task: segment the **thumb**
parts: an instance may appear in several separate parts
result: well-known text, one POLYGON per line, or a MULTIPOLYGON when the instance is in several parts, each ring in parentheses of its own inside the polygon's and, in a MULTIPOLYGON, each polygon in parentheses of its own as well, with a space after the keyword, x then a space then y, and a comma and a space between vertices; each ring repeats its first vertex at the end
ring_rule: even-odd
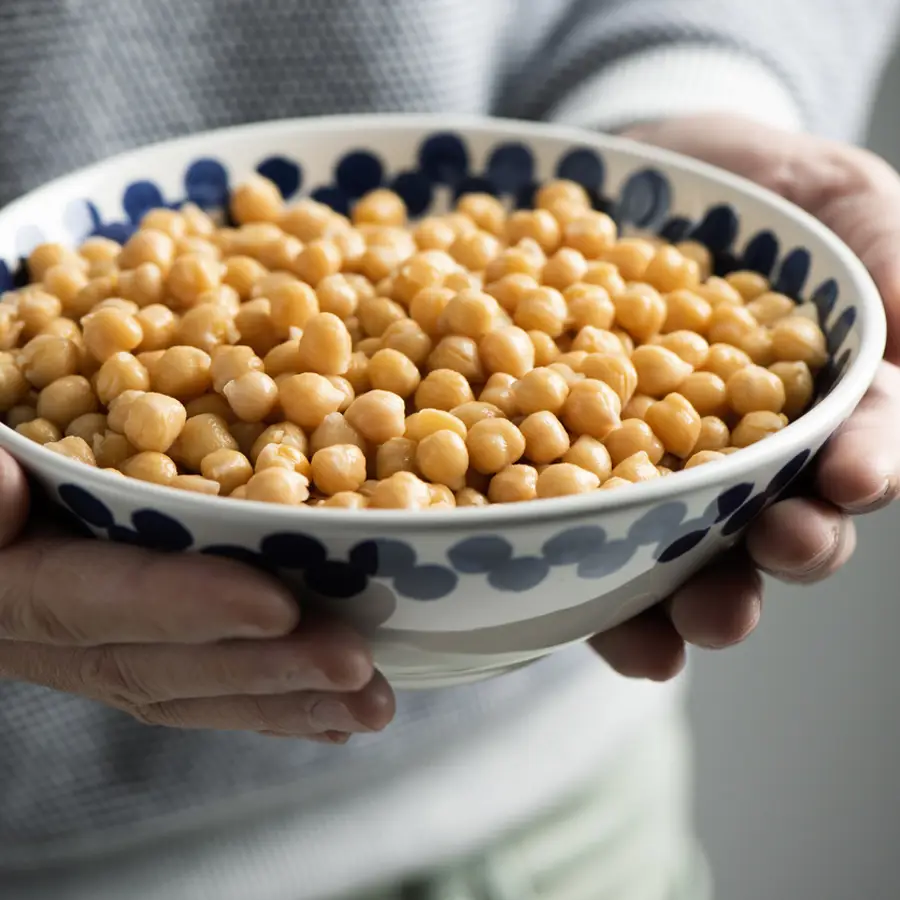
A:
POLYGON ((12 543, 21 531, 27 518, 29 509, 29 493, 27 480, 23 472, 16 462, 4 451, 0 449, 0 549, 12 543))

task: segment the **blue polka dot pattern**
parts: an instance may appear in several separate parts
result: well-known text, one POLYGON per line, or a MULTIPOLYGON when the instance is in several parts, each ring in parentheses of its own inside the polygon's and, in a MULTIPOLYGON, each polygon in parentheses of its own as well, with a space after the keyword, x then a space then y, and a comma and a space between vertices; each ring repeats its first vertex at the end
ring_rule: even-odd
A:
POLYGON ((581 185, 590 191, 598 191, 602 190, 605 177, 605 167, 601 156, 591 148, 577 148, 563 155, 557 165, 556 174, 558 178, 571 180, 581 185))
POLYGON ((399 594, 413 600, 428 601, 438 600, 449 595, 456 589, 458 582, 458 576, 450 569, 437 565, 423 565, 413 567, 402 572, 394 579, 394 588, 399 594))
POLYGON ((74 514, 89 525, 103 529, 109 528, 114 525, 114 518, 112 512, 98 499, 81 487, 71 484, 62 484, 58 490, 61 501, 74 514))
POLYGON ((541 584, 550 572, 550 565, 546 560, 538 557, 523 557, 510 560, 492 569, 488 574, 487 580, 490 585, 498 591, 507 592, 522 592, 527 591, 541 584))
POLYGON ((143 509, 132 514, 132 524, 145 546, 155 549, 175 552, 188 550, 194 543, 193 538, 189 530, 176 520, 165 514, 153 510, 143 509))
POLYGON ((426 213, 433 201, 434 193, 432 182, 422 173, 414 171, 400 172, 391 183, 391 187, 404 201, 410 214, 414 217, 418 217, 426 213))
POLYGON ((606 541, 606 532, 602 527, 594 525, 585 525, 571 528, 550 539, 543 545, 542 552, 549 564, 553 566, 563 566, 578 563, 592 555, 601 552, 606 541))
POLYGON ((441 133, 429 136, 423 142, 419 151, 419 161, 421 170, 435 183, 454 186, 469 171, 469 154, 464 140, 458 135, 451 133, 441 133))
POLYGON ((635 173, 628 178, 622 189, 616 210, 616 217, 620 223, 644 229, 659 229, 665 220, 669 210, 671 201, 671 187, 667 177, 656 170, 649 169, 635 173))
POLYGON ((415 567, 417 560, 417 556, 411 546, 402 541, 390 539, 375 539, 357 544, 351 551, 349 555, 350 562, 362 571, 371 576, 378 576, 390 579, 415 567))
POLYGON ((199 159, 191 164, 187 169, 184 178, 185 195, 187 200, 203 208, 224 207, 227 202, 229 187, 229 182, 227 170, 219 161, 211 159, 199 159))
POLYGON ((493 184, 498 193, 516 195, 525 187, 534 183, 535 165, 533 154, 526 145, 519 143, 505 143, 494 148, 489 157, 486 169, 486 176, 493 184))
POLYGON ((128 217, 132 223, 137 224, 149 210, 165 205, 162 193, 157 185, 149 181, 139 181, 128 185, 123 197, 123 206, 128 217))
POLYGON ((732 207, 725 205, 718 205, 708 210, 699 224, 691 231, 690 238, 705 245, 714 253, 726 251, 732 246, 737 235, 739 224, 738 215, 732 207))
POLYGON ((769 231, 762 231, 753 237, 747 244, 741 256, 740 268, 757 272, 770 278, 778 257, 779 243, 775 235, 769 231))
POLYGON ((282 157, 269 157, 261 162, 257 167, 257 172, 262 176, 272 181, 278 188, 283 197, 287 200, 293 197, 300 189, 302 182, 302 169, 296 162, 282 157))
POLYGON ((514 548, 507 540, 501 537, 492 535, 486 535, 469 538, 455 545, 447 554, 450 562, 457 571, 468 574, 484 574, 508 563, 513 559, 514 548))
POLYGON ((314 538, 303 534, 294 532, 273 534, 263 540, 260 551, 264 559, 274 567, 287 570, 306 570, 325 563, 327 552, 323 544, 314 538))
POLYGON ((373 153, 365 151, 354 151, 347 154, 340 159, 335 169, 335 181, 337 186, 347 198, 356 199, 381 186, 384 175, 384 167, 380 159, 373 153))
POLYGON ((808 277, 811 265, 811 254, 804 248, 795 248, 788 253, 783 260, 778 274, 773 284, 773 290, 787 295, 796 300, 800 299, 808 277))
POLYGON ((826 325, 837 302, 838 296, 838 285, 832 278, 822 283, 813 293, 811 299, 816 308, 819 322, 826 325))

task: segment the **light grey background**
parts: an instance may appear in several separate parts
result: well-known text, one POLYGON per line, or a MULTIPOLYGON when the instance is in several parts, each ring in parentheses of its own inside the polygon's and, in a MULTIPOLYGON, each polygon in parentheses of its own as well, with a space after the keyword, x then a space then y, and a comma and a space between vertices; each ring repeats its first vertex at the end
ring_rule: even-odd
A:
MULTIPOLYGON (((768 587, 762 625, 752 640, 725 655, 699 654, 694 657, 693 713, 697 734, 699 827, 716 874, 719 900, 897 900, 900 896, 900 541, 900 508, 896 507, 859 522, 859 548, 848 568, 825 585, 807 588, 768 587)), ((900 55, 888 72, 872 122, 870 146, 900 167, 900 55)))

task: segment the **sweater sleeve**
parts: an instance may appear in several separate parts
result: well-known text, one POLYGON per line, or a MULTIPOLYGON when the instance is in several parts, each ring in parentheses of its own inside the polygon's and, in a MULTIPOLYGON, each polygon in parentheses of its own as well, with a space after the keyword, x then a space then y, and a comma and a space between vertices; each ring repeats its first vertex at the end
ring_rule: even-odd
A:
POLYGON ((736 113, 784 128, 804 128, 834 138, 858 139, 866 126, 877 86, 900 21, 900 0, 615 0, 570 0, 515 79, 512 114, 612 130, 636 121, 706 112, 736 113))

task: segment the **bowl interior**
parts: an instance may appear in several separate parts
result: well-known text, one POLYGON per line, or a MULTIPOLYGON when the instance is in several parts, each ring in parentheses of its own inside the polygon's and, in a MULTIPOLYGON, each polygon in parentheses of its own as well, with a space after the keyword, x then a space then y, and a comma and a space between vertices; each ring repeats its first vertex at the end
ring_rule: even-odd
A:
MULTIPOLYGON (((164 143, 108 160, 50 183, 0 211, 0 292, 28 282, 27 253, 43 240, 75 244, 94 234, 125 240, 149 208, 194 202, 227 220, 229 189, 255 171, 275 181, 288 200, 307 194, 345 213, 359 196, 378 186, 389 186, 403 196, 413 217, 441 211, 463 192, 484 191, 500 196, 510 207, 529 207, 538 185, 552 177, 570 178, 586 187, 595 207, 611 214, 623 233, 659 235, 673 241, 693 239, 712 250, 716 275, 747 268, 768 276, 774 289, 790 296, 818 321, 826 335, 829 360, 816 379, 816 405, 828 396, 831 409, 817 409, 772 438, 717 463, 621 492, 542 501, 547 517, 565 517, 572 511, 638 505, 714 483, 726 485, 757 463, 786 460, 811 443, 808 434, 832 430, 856 403, 870 380, 884 345, 884 317, 877 292, 861 264, 827 229, 789 204, 750 184, 693 161, 616 138, 536 124, 417 116, 362 116, 289 121, 228 129, 164 143)), ((523 504, 431 514, 428 527, 462 527, 467 524, 527 516, 523 504)), ((216 500, 147 485, 116 482, 113 491, 155 497, 156 506, 191 504, 207 516, 216 500)), ((391 529, 398 516, 390 511, 365 514, 383 519, 391 529)), ((331 523, 359 515, 336 510, 329 513, 331 523)), ((88 469, 85 479, 107 482, 111 476, 88 469)), ((276 518, 283 510, 262 506, 256 515, 276 518)), ((6 432, 4 443, 16 442, 18 436, 6 432)), ((27 453, 45 454, 30 444, 27 453)))

